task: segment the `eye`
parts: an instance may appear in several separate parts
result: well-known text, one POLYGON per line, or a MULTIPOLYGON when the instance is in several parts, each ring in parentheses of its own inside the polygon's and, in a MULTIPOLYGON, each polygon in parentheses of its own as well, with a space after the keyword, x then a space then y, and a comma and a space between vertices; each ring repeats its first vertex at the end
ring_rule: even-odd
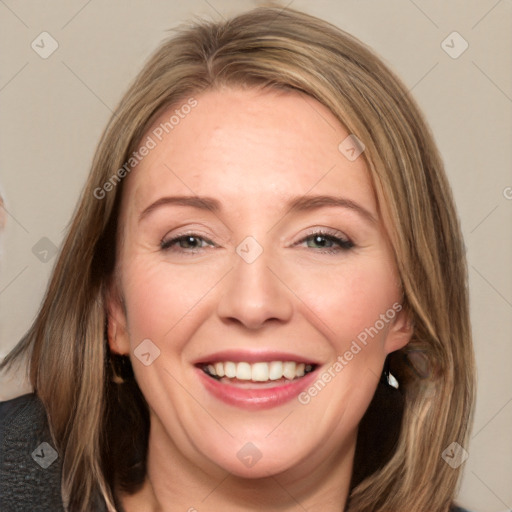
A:
MULTIPOLYGON (((349 250, 355 246, 353 242, 340 233, 320 230, 311 233, 296 243, 295 245, 299 245, 306 242, 308 248, 317 249, 320 253, 336 254, 340 252, 349 250)), ((166 240, 162 240, 160 244, 161 249, 165 251, 181 252, 186 253, 196 253, 208 246, 217 247, 215 243, 208 239, 196 233, 188 233, 179 235, 166 240)))
POLYGON ((204 242, 212 246, 216 246, 212 241, 194 233, 190 233, 188 234, 180 235, 169 239, 161 241, 160 246, 162 250, 181 252, 197 252, 198 249, 202 249, 206 246, 201 243, 204 242))
POLYGON ((355 246, 353 242, 339 233, 320 230, 308 235, 295 244, 296 245, 307 242, 307 248, 321 249, 317 252, 332 254, 336 254, 340 252, 347 251, 351 249, 355 246))

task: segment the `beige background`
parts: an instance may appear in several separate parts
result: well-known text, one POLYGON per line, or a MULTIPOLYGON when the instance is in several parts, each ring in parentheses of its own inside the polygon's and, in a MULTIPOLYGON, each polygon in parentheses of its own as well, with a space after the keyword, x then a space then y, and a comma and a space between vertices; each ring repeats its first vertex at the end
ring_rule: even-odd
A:
MULTIPOLYGON (((459 501, 477 512, 497 512, 512 508, 512 274, 511 77, 511 0, 450 1, 400 0, 371 1, 291 0, 290 5, 333 22, 373 47, 407 84, 425 112, 443 154, 456 199, 465 236, 470 270, 471 308, 479 376, 479 392, 473 433, 459 501), (441 42, 456 30, 470 46, 455 60, 442 49, 441 42)), ((0 241, 0 355, 4 356, 25 331, 36 313, 53 264, 52 246, 58 246, 87 174, 95 146, 115 104, 147 56, 167 34, 166 30, 197 15, 218 20, 259 4, 255 1, 198 0, 180 1, 48 1, 43 3, 6 0, 0 1, 1 57, 0 101, 3 115, 1 120, 0 189, 6 199, 7 227, 0 241), (52 55, 44 60, 30 46, 44 30, 60 45, 52 55), (48 262, 38 258, 44 250, 48 262)), ((0 400, 22 394, 27 388, 19 374, 2 378, 0 400)), ((447 39, 452 52, 461 48, 462 39, 447 39)))

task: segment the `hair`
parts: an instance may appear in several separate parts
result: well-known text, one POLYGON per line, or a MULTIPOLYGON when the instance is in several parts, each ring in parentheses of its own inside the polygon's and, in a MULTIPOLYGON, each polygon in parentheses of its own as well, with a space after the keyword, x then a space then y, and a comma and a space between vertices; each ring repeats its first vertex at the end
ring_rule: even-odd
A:
POLYGON ((259 7, 223 22, 199 21, 180 29, 159 47, 142 69, 118 105, 99 142, 90 173, 60 251, 42 305, 30 329, 4 361, 4 367, 23 355, 28 358, 31 384, 45 406, 52 435, 62 459, 62 495, 68 511, 92 510, 95 496, 102 495, 111 511, 118 507, 115 491, 136 492, 145 477, 149 420, 147 405, 132 374, 121 385, 116 377, 116 358, 110 353, 106 332, 108 287, 115 273, 117 224, 123 180, 99 196, 98 191, 121 170, 156 119, 172 106, 178 106, 204 91, 226 87, 253 88, 303 92, 329 108, 343 126, 365 144, 364 154, 381 213, 385 217, 403 291, 403 306, 413 320, 414 330, 408 346, 389 355, 387 363, 401 385, 393 399, 378 389, 360 427, 347 511, 447 511, 456 493, 460 469, 452 469, 440 455, 454 441, 464 446, 468 439, 474 396, 474 365, 469 314, 466 258, 462 235, 451 191, 436 145, 420 111, 403 84, 370 49, 349 34, 318 18, 287 8, 259 7), (395 432, 384 444, 384 429, 395 432))

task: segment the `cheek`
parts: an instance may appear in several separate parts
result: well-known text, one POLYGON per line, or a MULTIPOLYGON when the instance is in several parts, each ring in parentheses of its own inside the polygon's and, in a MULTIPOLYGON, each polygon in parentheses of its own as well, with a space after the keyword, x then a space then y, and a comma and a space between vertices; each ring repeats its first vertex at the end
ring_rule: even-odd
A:
POLYGON ((389 311, 393 314, 392 306, 399 298, 396 274, 394 266, 384 254, 378 257, 354 259, 346 264, 312 273, 302 273, 302 277, 298 279, 299 271, 297 270, 295 281, 297 295, 306 306, 305 313, 309 309, 309 317, 316 316, 319 321, 315 324, 331 340, 336 349, 340 351, 352 340, 377 324, 380 339, 384 337, 390 322, 383 324, 379 319, 389 311))
POLYGON ((214 286, 218 279, 215 269, 203 268, 199 270, 190 266, 183 266, 178 268, 156 258, 141 257, 133 259, 123 270, 124 284, 123 289, 126 303, 128 328, 132 344, 136 344, 140 339, 149 338, 156 343, 163 342, 166 337, 172 336, 171 331, 181 325, 183 320, 200 304, 202 300, 214 286))

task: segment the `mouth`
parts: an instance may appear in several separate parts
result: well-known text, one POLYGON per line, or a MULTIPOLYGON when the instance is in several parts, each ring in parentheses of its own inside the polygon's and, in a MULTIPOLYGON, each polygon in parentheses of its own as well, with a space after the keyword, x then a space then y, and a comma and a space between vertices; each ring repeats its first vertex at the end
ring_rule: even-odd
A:
POLYGON ((267 409, 278 406, 297 398, 300 393, 314 382, 321 364, 287 353, 246 353, 224 352, 195 363, 195 370, 204 388, 210 396, 232 406, 239 408, 251 410, 267 409))
POLYGON ((244 361, 237 362, 231 361, 223 361, 200 363, 196 366, 202 370, 206 375, 220 382, 227 384, 236 385, 241 388, 253 388, 272 387, 286 384, 302 378, 316 369, 317 364, 292 361, 285 361, 275 360, 273 361, 261 361, 252 363, 244 361))

